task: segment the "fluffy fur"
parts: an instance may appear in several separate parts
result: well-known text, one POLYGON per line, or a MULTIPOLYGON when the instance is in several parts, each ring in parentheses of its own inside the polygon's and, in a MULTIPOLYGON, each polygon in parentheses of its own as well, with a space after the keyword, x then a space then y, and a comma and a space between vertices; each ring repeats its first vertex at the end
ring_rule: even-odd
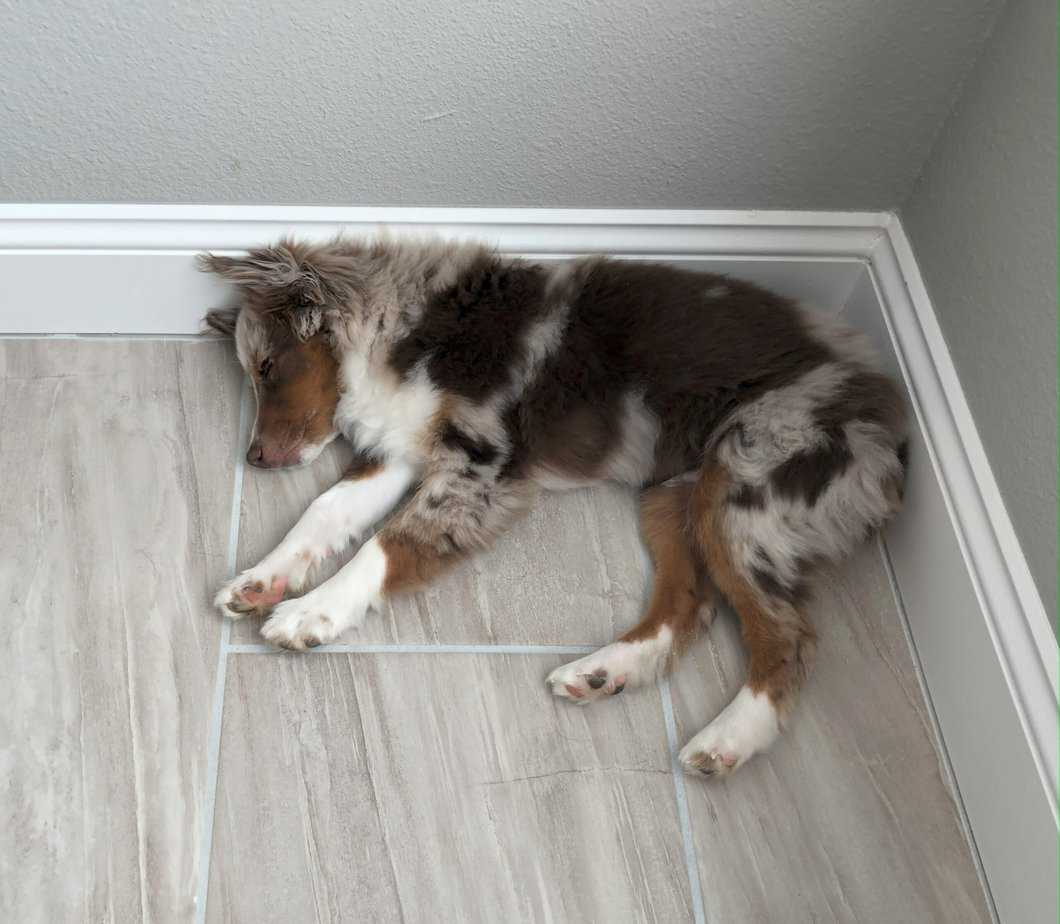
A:
POLYGON ((550 675, 553 692, 582 704, 645 681, 667 667, 722 595, 739 613, 749 654, 749 682, 731 706, 681 753, 686 767, 708 775, 729 773, 771 742, 786 719, 812 660, 815 636, 806 611, 814 568, 845 554, 899 509, 905 468, 905 414, 898 391, 875 369, 865 342, 844 326, 743 281, 664 266, 589 258, 550 268, 502 256, 482 246, 457 242, 338 241, 316 245, 288 241, 238 257, 203 256, 203 267, 228 279, 242 292, 239 307, 208 315, 209 325, 233 337, 259 403, 249 462, 274 468, 309 462, 329 440, 342 433, 363 456, 346 481, 319 499, 273 554, 221 590, 217 602, 228 614, 271 613, 262 634, 279 645, 300 649, 332 640, 385 595, 418 587, 443 568, 488 545, 539 491, 612 479, 644 490, 644 531, 656 568, 654 595, 644 621, 612 645, 550 675), (335 578, 291 601, 319 560, 358 537, 391 506, 399 509, 335 578))

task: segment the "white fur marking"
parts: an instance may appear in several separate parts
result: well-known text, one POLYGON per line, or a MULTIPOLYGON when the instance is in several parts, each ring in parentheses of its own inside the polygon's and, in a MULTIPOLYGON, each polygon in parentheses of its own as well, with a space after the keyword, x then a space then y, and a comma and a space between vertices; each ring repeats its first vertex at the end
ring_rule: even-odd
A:
POLYGON ((745 685, 737 695, 709 725, 689 741, 681 751, 679 757, 681 763, 686 769, 710 775, 721 775, 734 771, 755 754, 768 749, 778 736, 780 728, 777 712, 767 693, 755 693, 745 685))
POLYGON ((377 539, 373 538, 363 545, 354 558, 333 577, 304 596, 281 603, 260 631, 264 638, 278 646, 300 650, 331 642, 345 630, 361 624, 369 608, 379 606, 387 568, 387 558, 377 539))
POLYGON ((651 475, 655 465, 655 447, 659 433, 659 420, 644 404, 643 394, 634 392, 625 396, 622 418, 619 424, 620 444, 608 459, 600 476, 625 484, 640 485, 651 475))
POLYGON ((423 456, 422 439, 440 403, 439 394, 420 365, 407 379, 399 379, 388 371, 373 368, 366 357, 351 352, 344 355, 341 372, 344 386, 335 416, 335 424, 354 445, 367 450, 379 451, 389 458, 419 459, 423 456))
POLYGON ((671 629, 664 624, 655 638, 634 642, 617 641, 585 657, 556 669, 546 679, 554 695, 569 699, 581 705, 586 704, 605 695, 613 695, 627 686, 634 686, 653 681, 665 664, 672 648, 673 635, 671 629), (597 685, 589 684, 592 679, 597 685))
POLYGON ((303 588, 314 568, 324 559, 341 551, 352 541, 359 539, 367 529, 392 509, 415 479, 415 469, 405 462, 392 462, 370 477, 343 480, 317 498, 276 548, 257 565, 241 573, 221 589, 214 600, 224 615, 237 618, 252 607, 243 606, 243 587, 260 583, 266 589, 278 587, 281 596, 286 591, 297 592, 303 588))

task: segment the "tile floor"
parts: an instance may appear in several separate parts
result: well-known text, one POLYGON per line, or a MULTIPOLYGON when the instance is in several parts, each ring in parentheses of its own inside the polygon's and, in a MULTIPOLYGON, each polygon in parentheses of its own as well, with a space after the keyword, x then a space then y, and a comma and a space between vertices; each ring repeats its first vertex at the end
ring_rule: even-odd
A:
POLYGON ((240 373, 228 345, 211 341, 9 340, 0 340, 0 579, 9 655, 1 671, 0 920, 24 922, 749 921, 977 922, 991 919, 952 798, 878 547, 871 545, 825 576, 817 599, 820 659, 791 732, 727 783, 710 783, 673 774, 673 748, 702 727, 739 687, 743 660, 734 623, 723 616, 665 684, 583 709, 550 698, 542 678, 577 651, 602 644, 637 620, 647 577, 632 496, 612 487, 549 498, 490 554, 464 567, 424 593, 400 600, 338 647, 303 655, 270 653, 247 623, 224 623, 208 606, 212 591, 233 567, 253 563, 342 468, 341 446, 307 470, 281 474, 242 470, 240 373))

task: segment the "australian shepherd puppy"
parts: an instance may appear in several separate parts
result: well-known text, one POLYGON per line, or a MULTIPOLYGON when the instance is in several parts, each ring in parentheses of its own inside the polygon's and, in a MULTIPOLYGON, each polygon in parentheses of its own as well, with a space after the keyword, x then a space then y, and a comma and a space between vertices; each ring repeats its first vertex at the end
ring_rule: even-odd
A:
POLYGON ((317 499, 274 551, 219 591, 216 603, 227 616, 267 615, 261 634, 274 644, 297 651, 333 641, 389 595, 412 590, 493 541, 544 490, 560 490, 608 479, 641 489, 643 533, 655 567, 653 594, 643 621, 602 650, 555 670, 547 680, 554 694, 583 705, 653 680, 711 617, 717 599, 727 600, 740 618, 750 663, 746 683, 732 702, 680 752, 683 766, 706 775, 726 775, 772 743, 789 715, 813 658, 815 635, 807 610, 814 567, 842 556, 883 524, 900 505, 905 469, 905 416, 898 390, 873 367, 870 351, 853 331, 746 282, 664 266, 589 258, 545 267, 465 243, 338 240, 324 245, 287 241, 237 257, 203 255, 201 265, 237 286, 239 306, 209 313, 208 325, 232 337, 256 396, 257 416, 247 461, 262 468, 307 464, 341 433, 360 454, 342 481, 317 499), (393 514, 334 577, 307 591, 315 565, 364 535, 391 510, 393 514))

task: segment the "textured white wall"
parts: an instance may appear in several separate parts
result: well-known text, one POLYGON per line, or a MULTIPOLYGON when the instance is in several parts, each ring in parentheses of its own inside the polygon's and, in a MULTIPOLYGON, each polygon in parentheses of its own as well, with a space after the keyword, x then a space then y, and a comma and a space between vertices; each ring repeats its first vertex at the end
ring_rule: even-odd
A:
POLYGON ((183 2, 108 0, 0 0, 0 200, 277 202, 352 204, 689 207, 891 208, 905 197, 999 6, 999 0, 546 0, 534 3, 322 0, 183 2))
POLYGON ((1057 6, 1055 0, 1010 0, 901 215, 1006 504, 1048 610, 1057 614, 1057 129, 1057 6))

